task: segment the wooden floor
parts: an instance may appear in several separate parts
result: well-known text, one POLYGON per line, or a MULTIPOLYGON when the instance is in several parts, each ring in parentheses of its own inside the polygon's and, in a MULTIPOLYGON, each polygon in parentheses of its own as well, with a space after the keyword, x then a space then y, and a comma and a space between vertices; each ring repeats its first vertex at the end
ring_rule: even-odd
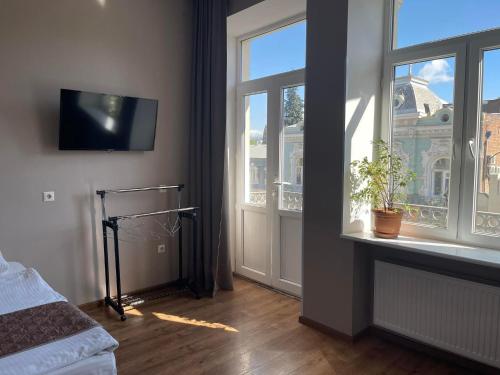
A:
POLYGON ((99 307, 85 308, 86 312, 100 322, 120 343, 116 356, 120 375, 174 374, 178 375, 203 374, 355 374, 465 374, 470 373, 421 354, 403 349, 376 338, 366 337, 354 344, 330 337, 298 323, 299 309, 298 301, 241 279, 235 279, 235 292, 220 292, 215 299, 195 300, 187 296, 169 298, 129 311, 127 322, 121 322, 113 312, 99 307))

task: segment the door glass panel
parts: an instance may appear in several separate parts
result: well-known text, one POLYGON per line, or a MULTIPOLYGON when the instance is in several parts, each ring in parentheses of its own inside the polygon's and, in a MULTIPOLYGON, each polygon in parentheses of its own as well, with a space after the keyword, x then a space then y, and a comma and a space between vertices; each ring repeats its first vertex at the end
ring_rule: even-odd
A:
POLYGON ((404 221, 417 225, 444 228, 448 227, 448 205, 451 171, 454 119, 454 109, 453 105, 454 93, 455 57, 449 57, 395 67, 395 78, 393 84, 392 109, 392 151, 402 158, 407 167, 416 173, 416 180, 408 185, 406 203, 412 208, 405 216, 404 221))
POLYGON ((267 92, 245 96, 244 101, 245 131, 245 202, 251 204, 264 207, 266 203, 267 169, 267 92))
POLYGON ((500 82, 500 50, 496 49, 483 52, 483 79, 481 91, 481 107, 479 111, 479 122, 477 138, 479 142, 476 154, 476 169, 475 218, 474 229, 477 234, 500 236, 500 82))
POLYGON ((284 210, 298 211, 302 211, 303 164, 304 108, 304 86, 295 86, 283 89, 282 96, 282 124, 280 172, 281 174, 281 200, 280 208, 284 210))

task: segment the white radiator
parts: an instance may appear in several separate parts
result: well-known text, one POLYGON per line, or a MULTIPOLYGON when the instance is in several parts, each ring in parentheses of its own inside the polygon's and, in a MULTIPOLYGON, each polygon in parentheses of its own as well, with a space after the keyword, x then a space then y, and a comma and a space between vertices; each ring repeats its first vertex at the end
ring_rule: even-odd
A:
POLYGON ((375 325, 434 346, 496 367, 500 367, 500 288, 382 262, 376 260, 374 280, 374 321, 375 325))

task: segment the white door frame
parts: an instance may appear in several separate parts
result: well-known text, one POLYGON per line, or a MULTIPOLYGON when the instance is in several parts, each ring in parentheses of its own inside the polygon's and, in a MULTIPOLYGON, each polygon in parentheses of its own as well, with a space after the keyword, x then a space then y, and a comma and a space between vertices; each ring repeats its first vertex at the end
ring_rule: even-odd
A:
POLYGON ((301 219, 302 213, 279 209, 280 187, 273 182, 280 178, 280 160, 282 129, 282 93, 284 88, 304 85, 305 79, 305 70, 301 69, 251 81, 241 82, 237 88, 237 130, 236 134, 237 144, 237 167, 236 175, 237 179, 236 186, 237 190, 236 217, 236 272, 242 275, 296 295, 301 295, 301 285, 281 278, 281 259, 280 222, 282 217, 301 219), (245 107, 244 100, 246 96, 267 92, 267 168, 266 207, 258 207, 245 202, 245 107), (243 251, 244 247, 243 238, 243 221, 245 211, 256 212, 267 215, 268 223, 266 237, 266 243, 269 247, 266 251, 265 272, 256 271, 245 266, 243 260, 243 251))

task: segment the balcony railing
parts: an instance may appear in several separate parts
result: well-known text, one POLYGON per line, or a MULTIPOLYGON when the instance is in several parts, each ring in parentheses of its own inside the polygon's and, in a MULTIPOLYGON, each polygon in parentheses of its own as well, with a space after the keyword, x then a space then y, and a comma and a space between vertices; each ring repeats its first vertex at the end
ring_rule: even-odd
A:
POLYGON ((259 206, 265 206, 266 204, 266 193, 265 191, 263 192, 250 192, 250 197, 249 195, 250 200, 248 203, 259 206))
POLYGON ((283 192, 282 201, 282 206, 281 208, 285 210, 296 211, 302 211, 303 203, 303 196, 302 192, 283 192))
POLYGON ((500 213, 493 213, 489 212, 477 211, 476 213, 475 228, 476 232, 480 234, 499 236, 500 234, 500 213))
POLYGON ((443 228, 447 228, 448 216, 448 209, 445 207, 430 206, 422 205, 408 205, 410 209, 405 211, 403 218, 404 222, 413 224, 443 228))
MULTIPOLYGON (((420 205, 409 205, 410 210, 405 212, 403 221, 407 223, 440 228, 446 228, 448 224, 448 211, 447 207, 443 207, 420 205)), ((477 211, 475 221, 475 229, 476 233, 487 235, 500 236, 500 213, 477 211)), ((303 195, 299 192, 283 192, 283 198, 281 210, 302 211, 303 203, 303 195)), ((250 203, 259 206, 266 206, 266 192, 250 192, 250 203)))
MULTIPOLYGON (((403 220, 407 223, 442 228, 446 228, 448 221, 448 210, 446 207, 442 207, 418 205, 410 205, 410 211, 405 212, 403 220)), ((479 234, 495 236, 500 236, 500 213, 477 211, 475 219, 475 232, 479 234)))
MULTIPOLYGON (((283 192, 281 209, 285 210, 296 211, 302 211, 303 201, 303 197, 301 192, 283 192)), ((266 192, 250 192, 250 201, 249 203, 254 205, 261 206, 266 206, 266 192)))

